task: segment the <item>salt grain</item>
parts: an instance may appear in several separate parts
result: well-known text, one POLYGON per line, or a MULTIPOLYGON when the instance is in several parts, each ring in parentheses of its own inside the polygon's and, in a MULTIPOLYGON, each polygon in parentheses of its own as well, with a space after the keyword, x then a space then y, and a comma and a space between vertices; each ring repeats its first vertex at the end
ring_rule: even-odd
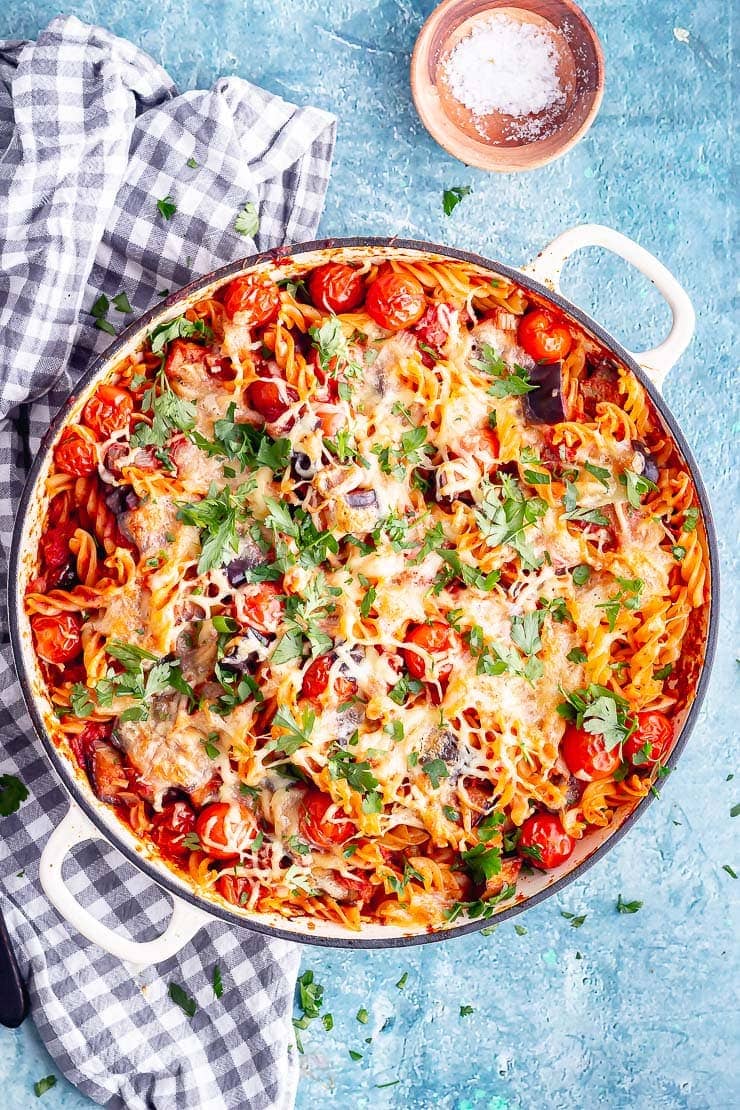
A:
POLYGON ((558 53, 553 37, 540 27, 516 21, 504 15, 495 15, 478 25, 457 44, 444 63, 443 70, 451 94, 478 118, 497 112, 519 118, 540 113, 562 103, 565 95, 557 74, 558 53))

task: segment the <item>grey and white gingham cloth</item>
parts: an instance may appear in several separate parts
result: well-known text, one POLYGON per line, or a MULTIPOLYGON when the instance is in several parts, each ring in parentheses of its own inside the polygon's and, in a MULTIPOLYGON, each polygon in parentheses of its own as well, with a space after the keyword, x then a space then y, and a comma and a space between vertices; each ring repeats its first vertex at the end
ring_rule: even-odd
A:
MULTIPOLYGON (((98 294, 126 293, 136 314, 153 305, 161 289, 175 289, 197 275, 261 249, 312 238, 321 213, 333 149, 335 121, 323 111, 293 106, 235 77, 220 78, 211 90, 179 94, 164 70, 131 44, 74 18, 59 17, 33 42, 0 42, 0 572, 5 580, 14 511, 27 467, 52 416, 92 358, 110 342, 88 313, 98 294), (260 224, 255 243, 234 231, 235 216, 248 200, 258 205, 260 224), (158 212, 156 201, 170 195, 177 210, 168 221, 158 212)), ((16 814, 0 819, 0 899, 30 991, 33 1017, 58 1069, 92 1098, 105 1106, 135 1110, 219 1110, 226 1107, 278 1110, 292 1106, 298 1077, 290 1018, 299 947, 213 922, 168 963, 137 975, 68 927, 45 900, 38 883, 38 853, 69 805, 36 740, 13 670, 4 604, 0 603, 0 773, 20 776, 31 795, 16 814), (168 983, 177 981, 199 1004, 192 1021, 168 998, 168 983), (214 965, 221 968, 224 996, 216 1000, 211 983, 214 965)), ((81 847, 64 870, 78 899, 107 925, 146 941, 161 932, 169 917, 170 899, 113 849, 98 842, 81 847)), ((119 327, 133 319, 111 310, 108 318, 119 327)))

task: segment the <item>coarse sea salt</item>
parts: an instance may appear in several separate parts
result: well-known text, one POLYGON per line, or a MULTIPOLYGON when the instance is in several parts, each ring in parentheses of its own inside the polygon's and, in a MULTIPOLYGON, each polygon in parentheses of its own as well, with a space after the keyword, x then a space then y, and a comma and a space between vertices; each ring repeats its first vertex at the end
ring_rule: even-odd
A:
POLYGON ((554 38, 543 29, 530 23, 519 22, 503 14, 493 16, 477 25, 468 36, 458 42, 444 63, 443 70, 450 93, 478 119, 496 112, 519 118, 537 114, 561 104, 565 96, 557 74, 558 53, 554 38))

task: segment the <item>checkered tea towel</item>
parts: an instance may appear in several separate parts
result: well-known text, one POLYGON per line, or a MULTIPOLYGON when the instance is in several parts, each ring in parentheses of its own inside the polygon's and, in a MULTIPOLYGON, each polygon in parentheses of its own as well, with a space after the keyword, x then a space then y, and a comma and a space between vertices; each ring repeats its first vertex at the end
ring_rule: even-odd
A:
MULTIPOLYGON (((313 237, 322 208, 334 142, 334 118, 319 110, 295 107, 235 77, 219 79, 211 90, 179 94, 165 71, 131 44, 74 18, 59 17, 33 42, 0 42, 0 544, 4 579, 14 511, 29 463, 50 420, 74 383, 111 338, 95 325, 89 309, 102 292, 112 301, 107 319, 118 330, 135 318, 114 308, 113 297, 125 292, 135 315, 153 305, 162 289, 175 289, 197 275, 261 249, 313 237), (254 241, 234 230, 236 214, 251 200, 261 219, 254 241)), ((39 850, 69 805, 36 740, 13 672, 4 604, 0 604, 0 775, 18 776, 30 794, 14 815, 0 817, 0 900, 30 992, 33 1018, 59 1070, 99 1104, 133 1110, 288 1108, 294 1100, 297 1072, 291 1025, 292 999, 299 947, 214 922, 165 965, 136 974, 70 929, 45 900, 38 883, 39 850), (169 983, 178 983, 199 1007, 191 1019, 167 996, 169 983), (216 999, 211 982, 217 964, 223 981, 223 996, 216 999)), ((160 933, 170 916, 170 899, 114 850, 98 842, 84 845, 64 870, 79 901, 108 924, 144 941, 160 933)))

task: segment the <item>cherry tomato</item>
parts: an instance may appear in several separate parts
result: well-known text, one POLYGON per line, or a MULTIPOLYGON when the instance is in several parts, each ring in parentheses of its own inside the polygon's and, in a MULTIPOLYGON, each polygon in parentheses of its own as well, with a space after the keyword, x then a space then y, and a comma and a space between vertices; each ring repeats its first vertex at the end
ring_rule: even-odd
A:
POLYGON ((228 871, 224 871, 217 881, 216 886, 218 891, 225 900, 235 905, 245 905, 251 894, 253 886, 253 879, 243 876, 237 876, 228 871))
POLYGON ((268 634, 276 633, 283 617, 284 605, 282 598, 282 588, 277 582, 267 581, 262 583, 247 584, 240 589, 236 609, 239 618, 258 631, 268 634))
POLYGON ((249 406, 265 418, 265 422, 274 422, 284 415, 291 403, 298 400, 298 392, 291 387, 283 385, 282 390, 277 382, 260 379, 251 383, 247 388, 246 394, 249 406))
POLYGON ((191 850, 184 842, 187 835, 195 830, 196 819, 194 811, 187 803, 181 801, 163 807, 162 811, 154 815, 152 823, 152 838, 157 845, 163 857, 177 860, 186 858, 191 850))
MULTIPOLYGON (((305 672, 302 685, 302 692, 305 697, 313 699, 318 697, 328 688, 330 671, 335 658, 333 652, 314 659, 305 672)), ((340 702, 350 697, 356 692, 357 684, 355 680, 339 674, 334 678, 334 692, 340 702)))
POLYGON ((424 312, 427 303, 422 285, 413 276, 396 272, 390 268, 383 268, 367 290, 365 307, 367 312, 378 325, 386 330, 395 331, 412 326, 420 319, 424 312))
MULTIPOLYGON (((431 654, 438 654, 450 649, 452 642, 452 631, 449 625, 441 622, 432 622, 428 624, 420 624, 414 623, 409 626, 404 637, 405 642, 416 645, 431 654)), ((426 663, 424 658, 418 653, 412 650, 401 650, 411 678, 420 679, 425 678, 426 670, 426 663)))
POLYGON ((101 438, 106 439, 116 431, 127 428, 134 406, 133 398, 127 391, 114 385, 102 385, 84 407, 82 415, 83 421, 97 433, 101 438))
POLYGON ((572 775, 582 781, 589 782, 609 777, 620 766, 620 758, 618 746, 610 750, 606 745, 603 735, 589 732, 572 724, 568 724, 561 744, 561 754, 572 775))
POLYGON ((42 534, 39 544, 46 567, 53 569, 58 569, 67 565, 70 557, 69 541, 75 529, 75 524, 68 522, 64 524, 50 528, 42 534))
POLYGON ((226 286, 223 297, 224 309, 231 319, 238 313, 245 314, 246 323, 251 327, 264 326, 274 321, 278 316, 281 304, 280 289, 271 278, 263 274, 253 274, 235 279, 226 286))
POLYGON ((356 831, 354 824, 347 819, 339 816, 329 820, 326 816, 327 812, 334 803, 330 796, 317 789, 309 789, 301 801, 299 824, 302 835, 317 846, 327 848, 343 843, 351 837, 356 831))
POLYGON ((659 762, 672 742, 673 736, 673 727, 669 719, 659 710, 639 712, 636 718, 637 724, 636 731, 622 744, 623 757, 631 763, 633 767, 644 767, 659 762))
POLYGON ((447 341, 453 317, 454 309, 452 305, 441 303, 434 303, 427 307, 418 323, 414 327, 414 331, 420 342, 432 349, 437 355, 441 352, 447 341))
POLYGON ((195 828, 203 851, 214 859, 228 859, 248 852, 258 833, 257 821, 251 811, 236 803, 213 803, 202 810, 197 818, 195 828))
POLYGON ((57 466, 61 471, 76 477, 84 477, 96 472, 98 464, 96 445, 84 437, 73 426, 64 430, 54 449, 54 458, 57 466))
POLYGON ((573 340, 569 330, 562 324, 558 323, 550 313, 544 310, 533 310, 522 317, 518 327, 518 343, 536 362, 547 363, 555 362, 565 357, 571 348, 573 340))
POLYGON ((64 612, 55 616, 38 615, 31 618, 31 624, 36 643, 37 654, 47 662, 60 665, 70 662, 80 654, 82 649, 81 639, 82 621, 77 613, 64 612))
POLYGON ((365 281, 363 275, 357 270, 346 264, 330 262, 315 269, 308 279, 308 289, 311 299, 316 307, 328 312, 337 313, 349 312, 357 308, 362 303, 365 293, 365 281))
POLYGON ((567 860, 571 854, 576 842, 565 832, 558 817, 545 813, 538 813, 528 818, 522 826, 517 848, 519 855, 532 866, 545 870, 555 868, 567 860), (534 854, 529 853, 526 849, 534 849, 534 854))

